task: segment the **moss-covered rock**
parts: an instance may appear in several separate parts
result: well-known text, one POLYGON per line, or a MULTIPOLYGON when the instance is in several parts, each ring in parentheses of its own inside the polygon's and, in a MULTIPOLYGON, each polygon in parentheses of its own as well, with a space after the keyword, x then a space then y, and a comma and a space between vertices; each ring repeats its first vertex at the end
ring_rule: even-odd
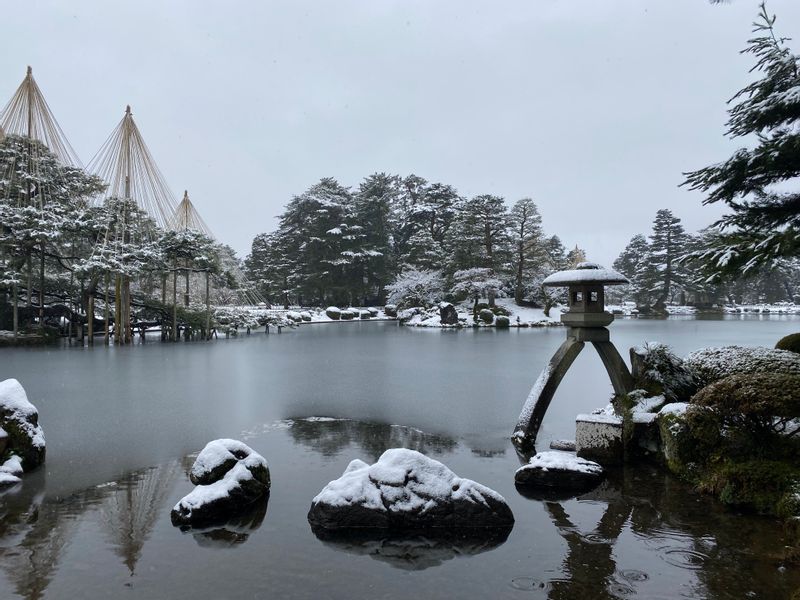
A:
POLYGON ((795 333, 786 336, 780 339, 776 344, 775 348, 777 349, 790 351, 796 353, 800 353, 800 333, 795 333))
POLYGON ((671 472, 688 480, 693 480, 700 473, 707 462, 713 458, 722 441, 722 433, 715 415, 709 409, 682 404, 668 404, 658 414, 658 424, 664 461, 671 472))
POLYGON ((770 373, 790 375, 800 375, 800 355, 790 351, 760 347, 725 346, 701 349, 691 353, 685 358, 686 365, 693 370, 701 387, 735 374, 749 374, 770 373))

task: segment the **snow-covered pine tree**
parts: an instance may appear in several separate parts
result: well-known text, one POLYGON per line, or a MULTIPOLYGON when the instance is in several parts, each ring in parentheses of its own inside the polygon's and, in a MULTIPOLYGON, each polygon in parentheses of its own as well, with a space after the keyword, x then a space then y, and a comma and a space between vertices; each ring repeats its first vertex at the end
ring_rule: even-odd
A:
POLYGON ((734 138, 746 138, 755 140, 755 147, 738 149, 728 160, 686 174, 685 186, 708 194, 703 203, 724 202, 732 210, 715 224, 719 232, 712 247, 696 253, 695 258, 706 261, 720 274, 750 274, 782 257, 797 257, 800 253, 800 192, 788 189, 787 182, 796 184, 800 172, 800 57, 792 53, 787 44, 788 38, 778 37, 774 27, 777 17, 768 15, 763 2, 753 30, 756 35, 750 39, 744 53, 752 55, 756 62, 752 70, 760 74, 760 78, 740 90, 731 100, 727 134, 734 138))
POLYGON ((625 298, 632 298, 639 310, 649 307, 649 290, 643 276, 646 270, 649 253, 649 245, 644 235, 636 234, 629 242, 623 251, 613 263, 613 268, 623 274, 630 280, 630 284, 623 286, 619 293, 625 298))
POLYGON ((509 214, 509 235, 513 249, 512 254, 512 267, 514 275, 514 299, 517 304, 521 304, 525 298, 526 292, 538 272, 542 271, 545 255, 542 219, 537 206, 531 198, 522 198, 515 203, 509 214))
POLYGON ((679 260, 688 250, 689 237, 686 233, 679 219, 668 209, 662 209, 657 211, 649 241, 647 258, 641 270, 637 272, 636 276, 647 288, 651 296, 652 308, 659 312, 663 312, 667 302, 673 300, 675 293, 685 288, 687 269, 679 260))

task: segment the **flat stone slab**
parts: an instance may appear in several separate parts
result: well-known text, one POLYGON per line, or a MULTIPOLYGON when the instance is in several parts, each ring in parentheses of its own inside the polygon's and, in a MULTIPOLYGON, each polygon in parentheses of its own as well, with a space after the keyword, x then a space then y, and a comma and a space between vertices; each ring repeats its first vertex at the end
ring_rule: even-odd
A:
POLYGON ((604 478, 604 471, 601 465, 595 462, 581 458, 571 453, 556 451, 539 452, 530 459, 529 463, 519 468, 515 474, 515 481, 517 485, 524 486, 567 489, 572 490, 586 490, 599 483, 604 478))
POLYGON ((480 528, 512 528, 514 520, 511 510, 503 497, 489 488, 473 481, 459 477, 443 464, 416 451, 400 448, 387 450, 372 466, 360 460, 353 460, 340 478, 330 482, 313 500, 307 517, 313 530, 349 530, 380 529, 398 531, 424 530, 428 532, 480 528))
POLYGON ((597 413, 589 414, 581 414, 576 417, 576 451, 578 456, 604 464, 613 464, 622 462, 624 457, 623 426, 622 419, 611 413, 607 408, 597 413))

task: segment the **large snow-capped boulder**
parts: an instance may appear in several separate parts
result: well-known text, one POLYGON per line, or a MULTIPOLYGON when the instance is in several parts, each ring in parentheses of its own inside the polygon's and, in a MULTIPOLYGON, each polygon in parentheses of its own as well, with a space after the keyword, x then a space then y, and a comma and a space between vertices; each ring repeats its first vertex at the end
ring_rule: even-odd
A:
POLYGON ((515 519, 504 498, 496 492, 471 480, 460 478, 443 464, 413 450, 399 448, 387 450, 373 466, 359 460, 353 460, 339 479, 330 482, 313 500, 307 518, 314 529, 331 530, 362 529, 366 528, 400 530, 439 529, 450 530, 477 528, 511 528, 515 519))
POLYGON ((750 374, 769 373, 791 375, 800 375, 800 354, 789 351, 763 347, 746 347, 734 345, 730 346, 704 348, 691 353, 685 358, 685 362, 689 368, 693 369, 701 384, 706 385, 735 374, 750 374))
POLYGON ((0 428, 7 434, 6 452, 10 451, 20 457, 22 467, 25 471, 29 471, 41 465, 45 461, 46 445, 43 431, 39 423, 38 412, 34 405, 29 402, 23 386, 15 379, 8 379, 0 382, 0 428))
POLYGON ((519 468, 515 474, 515 481, 518 485, 551 488, 562 488, 572 490, 586 490, 598 484, 604 478, 604 471, 601 465, 595 462, 578 457, 574 454, 558 451, 547 451, 538 453, 530 459, 529 463, 519 468))
POLYGON ((174 525, 187 525, 202 524, 233 517, 238 511, 250 508, 253 503, 267 497, 270 487, 270 473, 266 460, 240 441, 228 439, 219 439, 208 443, 198 456, 194 463, 190 472, 190 480, 198 486, 176 504, 171 513, 171 518, 174 525))
POLYGON ((459 322, 457 310, 454 305, 448 302, 441 302, 439 305, 439 310, 440 320, 442 325, 458 325, 459 322))

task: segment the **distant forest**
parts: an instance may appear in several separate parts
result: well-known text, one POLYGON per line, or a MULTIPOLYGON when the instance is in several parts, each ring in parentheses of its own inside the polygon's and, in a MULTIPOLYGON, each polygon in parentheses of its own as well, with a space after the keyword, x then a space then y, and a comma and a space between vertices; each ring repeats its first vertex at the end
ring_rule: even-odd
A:
MULTIPOLYGON (((553 271, 574 267, 588 258, 580 247, 567 249, 557 235, 546 232, 536 202, 526 197, 510 205, 501 197, 489 194, 465 198, 451 185, 428 181, 414 174, 406 177, 377 173, 367 177, 353 190, 328 177, 288 202, 275 232, 257 235, 245 263, 247 274, 265 298, 278 305, 365 305, 391 303, 407 306, 429 305, 442 300, 488 299, 490 305, 496 296, 513 297, 517 303, 547 308, 563 300, 558 291, 541 287, 542 280, 553 271)), ((612 265, 631 280, 631 285, 613 291, 612 302, 632 301, 643 311, 661 311, 667 303, 686 303, 704 306, 722 302, 744 303, 790 301, 800 292, 800 271, 796 260, 779 260, 750 274, 746 280, 717 276, 703 258, 684 259, 704 248, 711 233, 688 234, 671 211, 665 209, 657 212, 649 235, 636 235, 612 265)))

